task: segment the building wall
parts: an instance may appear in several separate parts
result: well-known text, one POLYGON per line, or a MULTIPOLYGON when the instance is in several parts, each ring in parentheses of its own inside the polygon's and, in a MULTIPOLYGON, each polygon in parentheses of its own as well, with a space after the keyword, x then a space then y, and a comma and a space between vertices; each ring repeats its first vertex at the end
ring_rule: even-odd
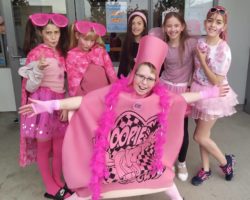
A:
POLYGON ((240 104, 244 104, 245 96, 246 85, 248 66, 249 59, 250 37, 250 22, 249 24, 250 14, 249 10, 250 6, 250 1, 246 0, 220 0, 219 5, 225 6, 229 12, 229 22, 228 27, 229 41, 228 41, 231 48, 232 54, 232 62, 230 70, 228 76, 230 84, 235 91, 238 95, 238 99, 240 104))

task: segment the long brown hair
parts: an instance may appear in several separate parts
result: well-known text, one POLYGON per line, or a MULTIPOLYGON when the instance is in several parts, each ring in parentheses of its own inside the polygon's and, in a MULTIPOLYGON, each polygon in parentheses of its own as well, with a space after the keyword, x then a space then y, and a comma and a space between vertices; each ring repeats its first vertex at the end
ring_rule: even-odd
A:
MULTIPOLYGON (((174 17, 179 20, 179 21, 184 27, 184 28, 180 35, 180 40, 179 51, 181 63, 183 63, 183 57, 185 50, 185 41, 190 37, 187 31, 187 25, 184 18, 183 14, 182 14, 178 12, 170 12, 166 14, 163 22, 162 27, 164 27, 168 19, 171 19, 169 18, 174 17)), ((170 40, 169 36, 165 33, 165 41, 168 43, 170 40)))
MULTIPOLYGON (((132 23, 135 17, 139 16, 140 17, 139 15, 135 15, 130 18, 129 19, 127 29, 127 33, 124 40, 122 48, 122 52, 127 52, 128 56, 128 62, 129 72, 133 67, 134 63, 134 59, 132 53, 133 52, 132 50, 133 42, 135 42, 135 38, 132 32, 132 23)), ((141 32, 141 37, 142 37, 148 34, 147 22, 141 17, 142 20, 144 24, 144 29, 142 33, 141 32)), ((144 14, 143 11, 142 13, 144 14)), ((138 12, 137 10, 136 12, 138 12)))

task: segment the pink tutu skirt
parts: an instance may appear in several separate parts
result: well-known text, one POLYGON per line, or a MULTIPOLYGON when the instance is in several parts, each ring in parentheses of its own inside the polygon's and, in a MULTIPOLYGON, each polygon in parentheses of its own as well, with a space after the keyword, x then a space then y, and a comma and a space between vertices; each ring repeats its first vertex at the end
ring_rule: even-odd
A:
MULTIPOLYGON (((174 84, 170 82, 163 80, 165 79, 160 79, 161 83, 166 87, 168 91, 170 91, 176 94, 181 94, 187 92, 189 91, 187 90, 189 90, 187 86, 188 86, 188 83, 180 83, 174 84)), ((185 115, 187 118, 191 113, 192 108, 190 104, 188 104, 187 107, 185 115)))
MULTIPOLYGON (((234 92, 231 87, 228 93, 227 93, 225 97, 221 97, 211 98, 201 100, 194 103, 192 103, 192 109, 191 114, 190 116, 195 119, 209 120, 213 120, 219 118, 232 115, 232 114, 236 113, 235 107, 238 103, 237 96, 235 92, 234 92)), ((201 85, 195 82, 193 82, 191 88, 191 92, 196 92, 204 90, 208 88, 213 86, 207 86, 201 85)))
MULTIPOLYGON (((42 113, 33 117, 24 117, 23 123, 21 125, 21 133, 23 137, 42 139, 50 139, 56 137, 64 137, 65 131, 67 127, 67 122, 61 122, 60 119, 60 112, 56 111, 55 110, 52 114, 48 113, 42 113)), ((58 93, 51 91, 49 88, 41 87, 35 92, 28 96, 33 99, 44 100, 46 100, 63 99, 65 95, 64 93, 58 93)))

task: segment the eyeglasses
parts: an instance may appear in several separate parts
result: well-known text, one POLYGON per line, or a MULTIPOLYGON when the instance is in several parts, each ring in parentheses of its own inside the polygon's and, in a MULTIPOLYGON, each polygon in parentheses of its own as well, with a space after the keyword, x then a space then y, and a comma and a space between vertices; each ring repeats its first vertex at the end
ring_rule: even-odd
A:
POLYGON ((144 75, 140 74, 135 74, 138 78, 140 82, 141 82, 145 80, 148 82, 146 83, 153 83, 157 80, 156 79, 149 77, 145 77, 144 75))
POLYGON ((31 15, 30 14, 29 18, 34 25, 42 27, 43 26, 47 25, 50 19, 57 27, 66 27, 68 23, 68 19, 64 15, 52 13, 53 14, 43 13, 36 13, 31 15))
POLYGON ((77 31, 83 34, 89 33, 88 32, 93 30, 96 34, 100 36, 104 36, 106 34, 106 30, 105 26, 101 24, 88 21, 76 21, 75 23, 75 27, 77 31))
POLYGON ((225 10, 213 7, 214 8, 211 8, 209 12, 211 13, 215 13, 216 12, 222 15, 225 15, 226 13, 226 11, 225 10))

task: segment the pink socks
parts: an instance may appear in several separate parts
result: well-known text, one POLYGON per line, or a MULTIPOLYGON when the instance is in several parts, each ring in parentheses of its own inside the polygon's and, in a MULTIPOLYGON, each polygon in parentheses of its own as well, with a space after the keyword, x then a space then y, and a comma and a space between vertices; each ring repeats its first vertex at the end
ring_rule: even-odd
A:
POLYGON ((53 152, 52 169, 52 174, 54 179, 58 186, 63 187, 64 185, 64 183, 61 178, 62 178, 62 148, 63 138, 54 138, 53 141, 53 152))
POLYGON ((183 199, 180 194, 174 182, 173 185, 167 188, 166 193, 168 197, 172 200, 183 200, 183 199))
POLYGON ((51 140, 47 141, 37 141, 37 162, 39 170, 43 180, 44 184, 46 188, 47 193, 54 195, 57 193, 60 188, 55 182, 52 176, 51 175, 49 158, 51 151, 52 146, 51 141, 51 140))

